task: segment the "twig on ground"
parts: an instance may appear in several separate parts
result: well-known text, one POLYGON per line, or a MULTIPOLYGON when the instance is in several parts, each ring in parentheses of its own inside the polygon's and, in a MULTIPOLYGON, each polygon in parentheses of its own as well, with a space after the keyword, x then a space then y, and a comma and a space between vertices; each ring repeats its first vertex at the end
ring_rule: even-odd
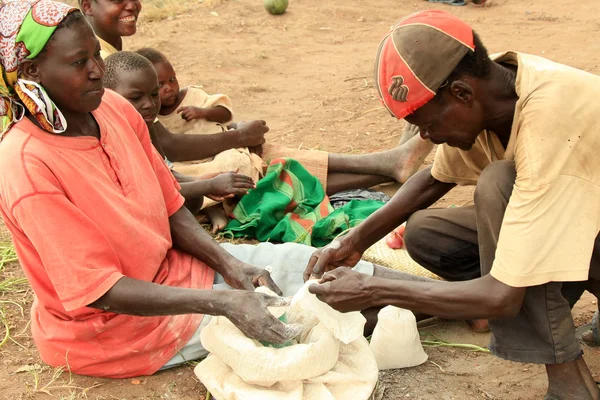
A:
POLYGON ((344 82, 348 82, 349 81, 363 79, 368 78, 365 76, 358 76, 360 77, 355 77, 344 79, 344 82))
POLYGON ((445 373, 445 371, 440 365, 433 361, 429 360, 430 362, 431 363, 439 368, 442 373, 445 373))

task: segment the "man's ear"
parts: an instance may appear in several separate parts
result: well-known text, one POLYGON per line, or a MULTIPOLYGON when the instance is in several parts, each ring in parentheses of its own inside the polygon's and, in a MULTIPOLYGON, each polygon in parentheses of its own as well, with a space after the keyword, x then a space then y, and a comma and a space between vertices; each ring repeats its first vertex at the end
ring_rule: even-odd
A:
POLYGON ((450 86, 449 91, 452 96, 465 103, 472 103, 474 96, 474 89, 468 81, 464 81, 459 79, 452 82, 450 86))
POLYGON ((19 76, 27 80, 33 81, 37 83, 41 83, 41 80, 39 68, 39 64, 34 60, 29 60, 25 59, 19 67, 19 76))
POLYGON ((86 16, 93 16, 91 6, 91 2, 94 0, 80 0, 80 8, 82 13, 86 16))

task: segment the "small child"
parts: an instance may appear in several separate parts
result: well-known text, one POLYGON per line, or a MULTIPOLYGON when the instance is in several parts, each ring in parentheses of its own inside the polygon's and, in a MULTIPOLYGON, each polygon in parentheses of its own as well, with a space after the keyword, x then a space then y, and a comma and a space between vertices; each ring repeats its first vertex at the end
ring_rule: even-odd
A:
POLYGON ((176 74, 171 64, 160 51, 150 48, 143 48, 136 51, 149 60, 153 65, 159 78, 161 105, 159 119, 170 131, 179 133, 210 134, 226 131, 226 124, 232 122, 232 105, 228 96, 222 94, 210 95, 197 86, 191 86, 180 89, 176 74))
MULTIPOLYGON (((232 121, 232 105, 229 97, 223 94, 210 95, 197 86, 191 86, 180 89, 176 74, 171 64, 161 52, 151 48, 142 48, 136 52, 149 60, 153 65, 159 77, 161 108, 158 118, 161 124, 169 131, 178 134, 211 135, 225 132, 230 128, 234 128, 232 121)), ((263 169, 264 164, 261 158, 246 147, 228 148, 212 157, 185 163, 174 163, 174 169, 182 173, 190 175, 197 175, 205 170, 203 164, 209 161, 219 162, 223 167, 234 166, 242 172, 257 181, 263 169)))
MULTIPOLYGON (((136 53, 130 52, 119 52, 110 56, 105 60, 106 68, 104 79, 104 86, 117 92, 129 101, 141 115, 148 127, 152 141, 160 154, 164 157, 162 150, 156 139, 154 124, 160 108, 159 88, 157 75, 151 63, 145 58, 136 53)), ((186 206, 194 211, 198 211, 202 205, 204 195, 217 202, 238 195, 242 195, 255 186, 250 177, 232 172, 226 173, 213 172, 198 178, 173 172, 181 186, 181 193, 186 200, 186 206)), ((212 221, 214 230, 221 228, 226 221, 220 221, 224 215, 221 207, 220 211, 205 209, 212 221)))

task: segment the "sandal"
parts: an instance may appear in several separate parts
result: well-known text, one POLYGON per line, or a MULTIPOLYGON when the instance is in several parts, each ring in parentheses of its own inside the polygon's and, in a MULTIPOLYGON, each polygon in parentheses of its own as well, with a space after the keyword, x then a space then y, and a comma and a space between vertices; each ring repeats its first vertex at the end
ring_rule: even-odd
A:
POLYGON ((473 4, 473 6, 478 7, 485 7, 490 5, 491 1, 492 0, 471 0, 473 4))
POLYGON ((465 6, 467 3, 463 0, 428 0, 429 2, 436 3, 441 3, 453 6, 465 6))
POLYGON ((590 324, 583 325, 576 329, 576 337, 587 345, 591 347, 600 347, 600 340, 599 311, 596 311, 594 315, 590 324), (591 335, 585 335, 591 331, 591 335), (589 336, 591 336, 591 341, 589 337, 589 336))

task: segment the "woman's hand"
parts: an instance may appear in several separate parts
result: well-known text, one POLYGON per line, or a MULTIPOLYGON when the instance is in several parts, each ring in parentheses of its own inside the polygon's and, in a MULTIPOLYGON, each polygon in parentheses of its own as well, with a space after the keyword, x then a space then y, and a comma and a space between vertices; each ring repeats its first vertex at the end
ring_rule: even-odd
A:
POLYGON ((348 236, 344 236, 334 240, 330 244, 323 248, 316 250, 311 257, 304 273, 304 280, 306 281, 311 278, 321 278, 324 273, 332 270, 338 267, 354 267, 362 257, 362 253, 357 250, 352 240, 348 236))
POLYGON ((249 292, 235 292, 230 293, 231 302, 228 306, 224 315, 248 337, 264 342, 278 344, 282 344, 299 335, 303 329, 302 325, 296 324, 284 324, 270 313, 267 307, 284 307, 289 305, 291 300, 280 297, 269 296, 263 293, 249 292))
POLYGON ((333 308, 341 312, 360 311, 374 306, 374 297, 373 292, 369 287, 368 282, 372 277, 352 270, 348 268, 338 268, 330 272, 327 272, 320 281, 318 285, 309 285, 309 291, 317 296, 318 299, 328 304, 333 308))
POLYGON ((257 287, 264 286, 281 296, 282 292, 272 279, 269 272, 265 269, 255 267, 245 263, 239 262, 238 264, 231 266, 228 270, 221 272, 224 278, 226 283, 236 289, 252 291, 257 287))

